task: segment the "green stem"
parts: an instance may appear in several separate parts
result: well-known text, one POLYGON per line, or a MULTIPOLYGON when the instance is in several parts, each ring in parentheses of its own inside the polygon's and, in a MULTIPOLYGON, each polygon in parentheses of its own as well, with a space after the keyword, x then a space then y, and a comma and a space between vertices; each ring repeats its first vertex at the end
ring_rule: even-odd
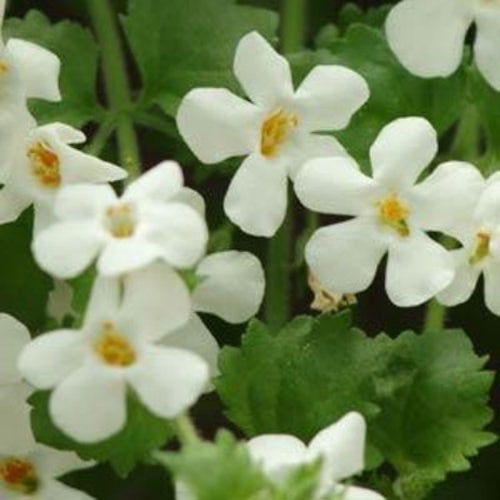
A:
POLYGON ((183 446, 194 444, 200 441, 200 439, 189 415, 185 414, 180 416, 175 419, 175 424, 177 432, 178 437, 183 446))
MULTIPOLYGON (((275 236, 270 240, 267 259, 268 269, 267 281, 268 285, 266 307, 266 319, 272 329, 278 329, 289 319, 291 307, 291 282, 290 278, 292 257, 293 213, 293 206, 290 201, 287 215, 282 226, 275 236)), ((281 52, 286 53, 298 50, 304 44, 304 23, 306 0, 282 0, 280 33, 281 37, 281 52)))
POLYGON ((87 0, 88 8, 92 21, 102 52, 103 70, 107 97, 110 110, 116 118, 116 129, 119 155, 121 164, 129 173, 132 179, 140 174, 140 159, 138 143, 136 134, 131 116, 132 104, 131 96, 127 73, 125 57, 115 13, 109 0, 87 0))
POLYGON ((446 307, 439 303, 436 299, 432 299, 427 306, 426 311, 424 326, 424 331, 435 331, 443 329, 446 317, 446 307))
POLYGON ((113 116, 108 116, 100 125, 92 138, 91 142, 85 147, 85 152, 93 156, 99 156, 102 151, 108 142, 109 138, 116 128, 116 120, 113 116))

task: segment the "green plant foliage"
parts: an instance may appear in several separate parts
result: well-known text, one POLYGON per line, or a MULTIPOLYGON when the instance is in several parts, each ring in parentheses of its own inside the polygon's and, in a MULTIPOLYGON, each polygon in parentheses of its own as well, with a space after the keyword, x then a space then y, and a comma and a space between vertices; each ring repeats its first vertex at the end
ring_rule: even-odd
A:
POLYGON ((158 449, 173 437, 173 430, 170 423, 153 415, 145 409, 133 395, 129 394, 127 402, 127 424, 123 430, 106 440, 96 444, 83 444, 76 442, 68 437, 55 427, 51 420, 48 409, 50 392, 37 392, 29 399, 33 407, 31 418, 33 431, 38 441, 55 448, 75 451, 82 459, 102 462, 109 462, 117 474, 124 477, 141 462, 148 461, 152 450, 158 449))
POLYGON ((160 104, 166 113, 174 115, 180 100, 191 88, 205 86, 218 86, 236 89, 236 83, 232 74, 232 63, 235 49, 240 37, 253 30, 258 30, 264 37, 273 38, 276 32, 278 19, 276 14, 270 11, 253 7, 236 5, 235 0, 171 0, 163 3, 160 10, 157 0, 129 0, 129 14, 123 18, 123 24, 142 77, 143 87, 142 104, 147 105, 155 103, 160 104))
POLYGON ((96 80, 99 51, 95 41, 89 30, 74 22, 64 21, 54 24, 41 12, 32 10, 22 19, 11 18, 6 21, 3 32, 6 38, 17 37, 36 43, 54 52, 61 60, 61 69, 60 86, 63 99, 58 103, 52 103, 37 101, 32 103, 32 110, 40 123, 60 121, 79 127, 91 121, 99 121, 105 113, 98 103, 96 95, 96 80))
MULTIPOLYGON (((467 469, 469 465, 466 457, 476 454, 479 448, 492 442, 495 436, 482 430, 493 416, 487 405, 488 392, 493 380, 492 373, 481 371, 486 359, 475 356, 471 343, 462 331, 428 332, 420 335, 408 331, 394 340, 382 333, 373 339, 352 327, 349 311, 333 316, 326 315, 316 319, 305 317, 296 318, 274 336, 263 323, 253 321, 242 340, 242 348, 224 347, 220 360, 221 375, 216 384, 220 395, 228 410, 228 416, 249 435, 278 432, 294 434, 307 441, 317 432, 350 411, 355 409, 365 415, 369 424, 368 444, 401 473, 401 487, 413 491, 442 479, 447 472, 467 469)), ((372 452, 368 458, 373 464, 375 456, 372 452)))

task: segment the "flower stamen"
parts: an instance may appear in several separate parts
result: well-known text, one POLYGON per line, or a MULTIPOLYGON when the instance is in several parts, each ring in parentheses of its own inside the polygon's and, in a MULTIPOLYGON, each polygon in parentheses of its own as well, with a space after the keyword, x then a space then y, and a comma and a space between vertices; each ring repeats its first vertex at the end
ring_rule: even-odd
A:
POLYGON ((107 225, 109 232, 116 238, 127 238, 133 236, 135 229, 135 222, 133 212, 131 205, 124 203, 119 204, 108 207, 106 211, 107 225))
POLYGON ((32 494, 38 489, 39 483, 35 468, 30 462, 24 459, 14 457, 10 457, 0 461, 0 481, 4 486, 8 490, 24 494, 32 494))
POLYGON ((261 145, 260 143, 261 154, 266 157, 271 157, 275 155, 292 131, 299 123, 298 117, 295 113, 291 113, 281 109, 278 109, 269 115, 262 124, 261 133, 261 145))
POLYGON ((107 321, 102 324, 102 329, 94 346, 94 349, 98 356, 108 365, 119 367, 126 367, 132 365, 136 360, 136 353, 133 347, 125 337, 117 330, 112 322, 107 321))
POLYGON ((405 237, 409 236, 410 232, 407 221, 410 211, 407 205, 400 200, 397 195, 391 194, 386 197, 377 203, 378 212, 378 216, 381 222, 395 230, 400 236, 405 237))
POLYGON ((61 183, 60 164, 59 158, 47 143, 39 141, 29 148, 27 154, 31 162, 32 173, 41 185, 48 188, 55 188, 59 187, 61 183))
POLYGON ((487 232, 482 230, 477 233, 476 238, 476 245, 474 251, 471 255, 469 259, 469 264, 473 265, 477 264, 486 258, 490 253, 490 245, 491 235, 487 232))
POLYGON ((0 60, 0 76, 5 75, 9 70, 9 64, 4 60, 0 60))

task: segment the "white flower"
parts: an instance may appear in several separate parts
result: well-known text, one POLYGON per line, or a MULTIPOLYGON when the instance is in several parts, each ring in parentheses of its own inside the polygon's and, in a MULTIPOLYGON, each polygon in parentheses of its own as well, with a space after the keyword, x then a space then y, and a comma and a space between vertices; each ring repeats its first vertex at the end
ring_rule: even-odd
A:
POLYGON ((10 222, 16 219, 23 210, 33 203, 35 210, 35 227, 39 230, 52 222, 53 203, 57 194, 64 186, 80 183, 104 183, 116 181, 125 178, 127 174, 123 169, 84 153, 67 145, 85 142, 85 135, 80 131, 62 123, 51 124, 32 128, 27 132, 20 144, 3 181, 4 186, 0 193, 0 223, 10 222))
POLYGON ((500 3, 496 0, 404 0, 394 7, 389 14, 386 24, 386 31, 389 44, 403 65, 411 72, 422 77, 445 77, 451 75, 459 66, 462 59, 464 41, 471 24, 475 23, 476 35, 474 46, 475 60, 479 69, 485 78, 496 90, 500 90, 500 52, 497 48, 500 44, 500 3))
POLYGON ((421 304, 449 285, 454 277, 454 266, 449 253, 427 235, 424 231, 444 231, 466 216, 475 202, 474 185, 483 182, 480 174, 473 166, 458 162, 451 162, 441 165, 421 183, 415 184, 420 174, 435 156, 438 148, 436 133, 430 124, 422 118, 411 117, 396 120, 383 129, 370 150, 373 179, 361 173, 353 160, 345 158, 319 159, 309 161, 297 176, 295 186, 298 198, 309 208, 318 212, 355 216, 353 219, 319 229, 306 245, 306 259, 312 271, 327 288, 343 293, 355 293, 366 289, 373 281, 377 267, 383 256, 388 252, 385 286, 390 299, 398 306, 405 307, 421 304))
POLYGON ((190 320, 180 328, 168 333, 162 341, 162 345, 177 347, 186 349, 199 355, 209 364, 212 378, 218 374, 217 362, 219 347, 215 339, 196 312, 210 313, 220 317, 230 323, 243 323, 258 313, 263 298, 265 286, 265 277, 261 263, 255 256, 247 252, 227 251, 213 254, 206 257, 199 263, 195 271, 196 277, 199 281, 192 294, 192 310, 190 320))
POLYGON ((120 431, 126 423, 126 391, 132 389, 140 400, 153 414, 165 418, 175 417, 194 403, 208 385, 209 373, 207 364, 198 356, 183 349, 155 345, 165 334, 183 324, 189 316, 190 310, 189 292, 183 282, 171 268, 159 263, 146 270, 128 275, 121 291, 120 280, 99 278, 94 287, 82 330, 58 330, 38 337, 22 351, 19 361, 19 368, 27 380, 39 389, 52 389, 49 408, 54 423, 66 434, 81 442, 95 442, 106 438, 120 431), (144 288, 145 282, 151 288, 144 288))
POLYGON ((162 260, 176 268, 188 268, 194 265, 203 254, 208 236, 205 222, 198 212, 185 203, 182 172, 175 162, 164 162, 145 174, 128 186, 122 196, 118 197, 110 186, 76 185, 63 188, 57 196, 54 207, 58 222, 35 235, 33 249, 36 260, 43 269, 59 278, 75 277, 97 258, 97 270, 104 275, 117 275, 141 268, 158 259, 162 260))
POLYGON ((265 474, 274 482, 281 483, 297 468, 318 459, 322 460, 321 466, 320 481, 315 498, 319 499, 326 494, 339 493, 344 500, 383 500, 382 496, 373 491, 353 486, 341 485, 341 481, 361 472, 364 467, 364 453, 366 430, 366 425, 364 419, 359 413, 351 412, 335 423, 319 432, 307 446, 301 441, 292 435, 264 435, 251 439, 247 444, 252 458, 261 465, 265 474))
POLYGON ((437 299, 446 306, 453 306, 467 301, 471 296, 477 284, 479 277, 484 273, 484 291, 486 306, 495 314, 500 315, 500 184, 496 175, 492 180, 486 184, 484 189, 481 193, 476 189, 478 202, 476 207, 464 218, 457 222, 456 227, 449 231, 463 246, 451 252, 456 268, 456 275, 454 280, 445 290, 438 294, 437 299))
POLYGON ((251 32, 240 40, 235 54, 234 73, 252 103, 241 98, 222 88, 195 88, 184 97, 177 115, 177 125, 182 136, 199 159, 206 163, 216 163, 233 156, 247 156, 233 178, 224 201, 224 209, 229 218, 248 234, 271 237, 280 226, 286 213, 287 197, 287 176, 293 176, 304 161, 309 158, 346 154, 334 137, 314 134, 319 131, 344 129, 353 114, 368 99, 369 89, 363 78, 353 71, 341 66, 316 66, 294 93, 290 67, 286 59, 280 55, 256 32, 251 32))
POLYGON ((88 467, 93 464, 81 461, 74 453, 55 450, 40 444, 36 444, 26 453, 13 453, 6 455, 0 454, 0 499, 5 500, 89 500, 93 498, 82 492, 67 486, 56 479, 72 471, 88 467))

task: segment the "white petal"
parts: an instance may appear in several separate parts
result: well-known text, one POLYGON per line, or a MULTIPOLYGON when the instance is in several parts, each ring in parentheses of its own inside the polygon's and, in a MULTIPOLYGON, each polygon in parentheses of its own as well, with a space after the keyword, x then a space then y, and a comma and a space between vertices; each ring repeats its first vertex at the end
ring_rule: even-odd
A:
POLYGON ((283 164, 267 160, 259 155, 250 155, 242 164, 232 179, 224 200, 224 210, 227 216, 243 231, 254 236, 270 237, 275 234, 285 218, 287 202, 287 177, 286 170, 283 164))
POLYGON ((205 220, 190 206, 180 203, 171 203, 165 204, 150 204, 144 214, 144 219, 148 221, 142 234, 148 242, 158 247, 163 259, 175 268, 188 268, 193 266, 202 256, 205 252, 208 236, 208 231, 205 220))
POLYGON ((394 7, 389 14, 386 24, 386 32, 389 45, 403 65, 412 73, 424 77, 450 76, 458 67, 462 57, 465 36, 473 18, 474 1, 468 0, 404 0, 394 7))
POLYGON ((21 380, 21 376, 17 368, 17 359, 24 346, 28 344, 30 340, 30 336, 29 332, 25 326, 13 317, 4 313, 0 313, 0 386, 11 383, 17 382, 21 380))
POLYGON ((85 353, 82 335, 78 330, 58 330, 38 336, 26 346, 19 357, 18 366, 21 373, 32 385, 40 389, 50 389, 63 380, 82 365, 85 353))
POLYGON ((41 491, 37 493, 36 498, 38 500, 92 500, 92 497, 83 492, 65 485, 59 481, 49 480, 44 482, 41 491))
POLYGON ((0 386, 0 455, 9 455, 18 454, 22 455, 27 453, 32 450, 35 445, 35 439, 31 431, 30 416, 31 408, 26 401, 33 391, 26 383, 17 383, 0 386))
POLYGON ((400 307, 410 307, 422 304, 444 289, 452 282, 455 273, 452 259, 447 250, 421 231, 414 229, 408 237, 395 239, 389 250, 389 254, 386 272, 386 290, 391 302, 400 307))
POLYGON ((30 199, 6 187, 5 187, 0 190, 0 224, 3 224, 11 222, 17 219, 20 215, 32 202, 30 199))
POLYGON ((327 158, 339 156, 348 157, 348 153, 334 136, 306 133, 301 133, 293 135, 293 140, 289 140, 283 147, 283 154, 286 154, 288 159, 287 167, 290 178, 294 180, 297 174, 306 161, 316 158, 327 158))
POLYGON ((193 313, 189 321, 182 327, 170 333, 163 338, 160 344, 166 347, 174 347, 189 351, 199 356, 205 360, 209 366, 211 379, 219 374, 217 363, 220 350, 218 343, 197 314, 193 313))
POLYGON ((186 204, 192 208, 197 212, 204 218, 206 210, 205 202, 203 198, 199 193, 192 189, 184 187, 174 196, 172 197, 171 201, 174 202, 186 204))
POLYGON ((122 429, 126 421, 126 386, 122 375, 118 370, 114 370, 94 364, 90 364, 79 369, 59 384, 53 392, 50 399, 50 414, 53 421, 63 432, 74 439, 83 443, 92 443, 108 438, 122 429))
POLYGON ((192 406, 203 392, 208 383, 209 377, 209 371, 208 366, 203 359, 192 353, 181 349, 149 346, 142 354, 141 360, 127 372, 127 379, 137 393, 140 399, 148 409, 158 416, 165 418, 171 418, 177 416, 192 406))
POLYGON ((105 320, 115 320, 120 307, 122 294, 120 280, 116 278, 109 278, 98 275, 93 284, 85 315, 84 328, 85 331, 92 331, 105 320))
POLYGON ((160 201, 167 201, 174 196, 179 193, 183 185, 183 175, 180 167, 175 161, 164 161, 146 172, 131 184, 127 188, 123 196, 123 200, 133 200, 152 199, 160 201))
POLYGON ((132 324, 140 333, 142 337, 152 341, 158 340, 168 332, 173 331, 187 323, 191 313, 191 298, 186 285, 179 275, 167 265, 163 263, 155 263, 144 269, 130 274, 125 277, 125 287, 121 309, 120 320, 127 324, 132 324))
POLYGON ((350 412, 338 421, 318 433, 313 439, 308 447, 308 454, 313 458, 323 457, 322 471, 325 476, 335 480, 342 480, 358 473, 364 469, 364 453, 366 433, 366 424, 363 416, 355 412, 350 412))
POLYGON ((493 183, 488 183, 485 189, 481 195, 477 204, 474 214, 475 218, 487 227, 497 227, 500 223, 500 182, 491 182, 493 183))
POLYGON ((40 135, 57 140, 65 144, 83 144, 86 140, 86 136, 82 131, 64 123, 60 122, 52 122, 47 124, 37 127, 31 131, 31 137, 36 138, 40 133, 40 135))
POLYGON ((358 218, 349 221, 321 228, 314 234, 307 244, 305 254, 307 262, 313 273, 326 288, 335 290, 339 293, 357 293, 368 288, 374 278, 377 267, 387 249, 387 244, 379 234, 373 220, 358 218))
POLYGON ((464 248, 452 251, 451 254, 455 267, 455 276, 450 285, 437 295, 438 302, 446 306, 454 306, 466 302, 472 296, 481 272, 480 268, 473 266, 469 264, 469 252, 464 248))
POLYGON ((175 485, 175 500, 196 500, 196 496, 190 491, 189 486, 182 482, 178 481, 176 481, 174 487, 175 485))
POLYGON ((252 101, 267 108, 278 106, 282 100, 290 99, 293 94, 293 87, 291 73, 289 64, 285 57, 277 53, 271 45, 257 32, 253 31, 242 38, 237 47, 234 62, 234 72, 243 89, 252 101))
POLYGON ((248 320, 258 312, 264 295, 265 281, 264 271, 260 262, 255 256, 247 252, 228 251, 218 253, 208 256, 201 261, 196 270, 196 274, 202 279, 201 283, 196 287, 193 293, 193 303, 196 310, 214 314, 231 323, 240 323, 248 320))
POLYGON ((500 316, 500 262, 493 262, 484 269, 484 291, 486 307, 494 314, 500 316))
POLYGON ((57 478, 69 472, 90 467, 92 466, 92 462, 86 462, 82 460, 73 452, 65 451, 61 451, 38 443, 32 456, 37 468, 44 477, 57 478))
POLYGON ((107 243, 98 259, 97 266, 98 272, 104 276, 110 277, 114 277, 124 273, 131 272, 142 268, 148 265, 161 256, 161 253, 157 246, 139 237, 132 237, 128 238, 116 238, 112 239, 107 243))
POLYGON ((475 20, 477 32, 474 48, 475 58, 476 64, 488 83, 500 92, 500 54, 498 48, 500 44, 500 9, 498 5, 493 3, 484 2, 479 5, 475 20))
POLYGON ((385 126, 379 134, 370 150, 370 155, 374 179, 389 188, 395 190, 410 187, 416 180, 424 168, 429 165, 437 153, 438 149, 437 133, 429 122, 423 118, 415 117, 397 119, 385 126))
POLYGON ((181 135, 195 155, 203 162, 208 164, 217 163, 230 157, 246 155, 252 152, 260 142, 260 129, 263 118, 262 112, 252 104, 238 97, 225 89, 206 88, 208 89, 195 89, 188 93, 182 101, 177 114, 177 126, 181 135))
POLYGON ((6 48, 15 63, 16 69, 20 76, 26 96, 32 98, 39 98, 51 101, 57 101, 61 100, 61 95, 59 89, 60 60, 55 54, 36 44, 23 40, 12 38, 7 43, 6 48))
POLYGON ((362 173, 353 159, 344 157, 337 157, 333 158, 319 158, 308 161, 299 172, 294 183, 295 191, 301 203, 310 209, 317 212, 344 215, 360 215, 367 212, 375 202, 377 185, 373 180, 362 173))
POLYGON ((408 200, 412 209, 412 222, 422 229, 445 232, 457 226, 462 225, 465 220, 469 219, 477 204, 485 183, 484 179, 478 169, 472 165, 464 162, 453 161, 439 165, 434 172, 421 183, 414 187, 409 194, 408 200))
POLYGON ((266 475, 274 482, 278 483, 284 480, 289 473, 295 468, 307 462, 307 449, 303 442, 294 436, 282 434, 270 434, 256 437, 247 442, 247 446, 249 450, 251 458, 262 467, 266 475))
POLYGON ((59 192, 56 199, 54 208, 56 216, 62 220, 77 219, 94 219, 104 216, 104 212, 107 206, 116 202, 117 198, 112 188, 108 185, 77 184, 63 187, 59 192))
POLYGON ((338 492, 342 500, 386 500, 383 496, 376 492, 372 490, 367 489, 349 485, 350 486, 340 486, 335 489, 336 494, 338 492))
POLYGON ((40 267, 57 278, 65 279, 74 277, 83 271, 96 257, 103 244, 103 238, 94 223, 62 222, 43 230, 35 237, 32 248, 36 261, 40 267))
POLYGON ((368 100, 370 92, 368 85, 362 76, 346 67, 333 65, 321 65, 315 67, 306 77, 298 89, 294 101, 298 114, 300 122, 305 128, 312 131, 327 130, 339 130, 345 128, 350 121, 353 114, 368 100))

